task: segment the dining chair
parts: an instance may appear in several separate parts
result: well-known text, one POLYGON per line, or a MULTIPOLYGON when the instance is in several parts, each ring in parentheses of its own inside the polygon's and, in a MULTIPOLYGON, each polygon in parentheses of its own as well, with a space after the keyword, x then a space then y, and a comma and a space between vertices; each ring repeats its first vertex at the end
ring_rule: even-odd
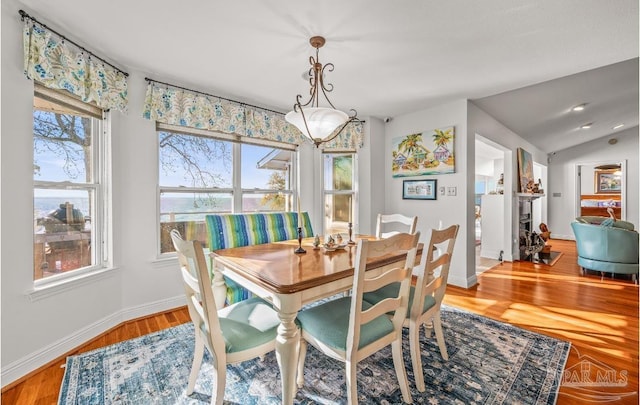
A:
MULTIPOLYGON (((432 324, 442 358, 448 361, 448 354, 441 323, 440 310, 446 289, 452 252, 460 225, 453 225, 445 229, 432 231, 429 245, 423 251, 426 257, 417 276, 416 285, 410 287, 409 292, 407 316, 403 323, 409 330, 410 351, 415 380, 418 391, 425 392, 425 386, 422 368, 420 351, 419 336, 421 326, 432 324), (443 252, 434 259, 434 252, 443 252), (439 269, 439 273, 434 277, 434 272, 439 269)), ((364 300, 372 305, 381 302, 390 297, 395 297, 402 288, 401 283, 395 283, 364 295, 364 300)), ((432 328, 428 328, 429 334, 432 328)))
POLYGON ((212 356, 214 369, 217 375, 215 387, 211 399, 211 404, 223 404, 226 376, 226 365, 246 361, 263 355, 275 349, 275 339, 280 321, 277 314, 267 302, 256 297, 216 310, 210 278, 202 246, 199 241, 184 241, 177 230, 171 230, 171 237, 178 256, 188 309, 195 331, 195 351, 188 384, 187 395, 192 395, 206 347, 212 356))
POLYGON ((304 385, 304 364, 308 343, 330 357, 345 362, 348 404, 357 404, 357 363, 385 347, 391 344, 394 366, 403 399, 407 404, 412 402, 402 355, 402 325, 406 315, 412 267, 415 260, 419 233, 413 234, 402 233, 386 239, 374 240, 359 240, 357 245, 352 292, 351 296, 338 298, 301 311, 297 318, 301 334, 297 381, 299 389, 304 385), (366 264, 368 259, 399 252, 407 252, 403 266, 383 270, 377 277, 366 273, 366 264), (400 286, 396 295, 376 304, 370 304, 362 300, 364 293, 377 290, 388 284, 397 282, 400 286), (392 318, 385 315, 390 312, 396 313, 392 318))
POLYGON ((413 235, 416 231, 417 221, 418 217, 416 216, 410 217, 399 214, 378 214, 377 221, 376 232, 375 236, 378 238, 386 238, 401 232, 396 230, 387 232, 383 232, 385 225, 389 224, 396 227, 405 227, 408 229, 402 231, 413 235))

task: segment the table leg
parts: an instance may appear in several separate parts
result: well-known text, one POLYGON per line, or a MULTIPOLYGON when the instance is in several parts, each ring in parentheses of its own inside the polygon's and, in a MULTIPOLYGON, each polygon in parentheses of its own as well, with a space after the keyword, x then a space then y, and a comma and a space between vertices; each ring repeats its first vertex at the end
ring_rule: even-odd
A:
POLYGON ((281 321, 277 331, 278 333, 276 341, 276 355, 280 370, 282 381, 282 404, 292 404, 296 393, 296 374, 298 358, 299 334, 295 321, 298 311, 290 313, 279 312, 278 315, 281 321))
POLYGON ((213 290, 214 300, 217 308, 220 309, 224 308, 226 299, 227 289, 223 274, 220 268, 218 268, 215 261, 214 261, 212 265, 214 270, 213 273, 212 288, 213 290))

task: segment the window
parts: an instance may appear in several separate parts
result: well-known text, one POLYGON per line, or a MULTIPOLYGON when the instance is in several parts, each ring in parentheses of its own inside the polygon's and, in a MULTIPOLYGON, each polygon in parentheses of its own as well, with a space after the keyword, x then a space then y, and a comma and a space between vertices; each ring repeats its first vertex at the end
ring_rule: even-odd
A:
POLYGON ((103 243, 105 227, 105 164, 106 138, 104 112, 97 107, 80 101, 73 96, 36 85, 34 97, 33 127, 34 175, 34 281, 38 281, 64 278, 69 275, 104 267, 108 251, 103 243))
POLYGON ((177 229, 186 239, 198 239, 206 248, 208 244, 205 218, 206 214, 253 212, 288 211, 292 208, 291 167, 294 155, 293 150, 280 145, 239 143, 234 136, 188 128, 158 124, 159 166, 159 198, 160 254, 175 252, 170 237, 170 230, 177 229))
POLYGON ((348 232, 348 223, 353 223, 356 216, 354 210, 356 198, 355 183, 355 154, 349 153, 323 153, 324 203, 324 227, 325 233, 344 233, 348 232))
POLYGON ((291 182, 291 171, 292 151, 248 144, 241 144, 242 167, 241 174, 242 198, 242 212, 251 212, 288 211, 292 205, 291 182))

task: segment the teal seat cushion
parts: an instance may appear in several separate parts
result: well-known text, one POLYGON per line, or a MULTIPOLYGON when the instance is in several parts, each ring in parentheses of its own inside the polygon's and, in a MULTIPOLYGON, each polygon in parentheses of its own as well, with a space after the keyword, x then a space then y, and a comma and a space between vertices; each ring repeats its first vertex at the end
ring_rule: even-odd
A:
MULTIPOLYGON (((400 283, 392 283, 375 291, 364 294, 362 299, 369 303, 374 304, 386 298, 393 297, 397 297, 400 289, 400 283)), ((435 305, 435 300, 432 295, 425 296, 422 313, 426 312, 427 310, 435 305)), ((415 293, 415 287, 411 286, 407 310, 407 317, 409 319, 415 293)))
POLYGON ((230 353, 237 352, 249 349, 266 343, 275 339, 277 332, 277 328, 280 323, 278 316, 269 303, 259 298, 254 297, 224 308, 218 311, 219 320, 222 333, 225 343, 225 352, 230 353))
MULTIPOLYGON (((301 328, 321 342, 335 349, 345 351, 349 324, 350 315, 351 297, 342 297, 302 311, 298 315, 297 320, 301 328)), ((369 323, 362 325, 360 333, 359 348, 365 347, 369 344, 390 333, 393 332, 393 323, 385 316, 381 316, 374 319, 369 323)), ((363 301, 363 310, 369 309, 372 305, 363 301)))

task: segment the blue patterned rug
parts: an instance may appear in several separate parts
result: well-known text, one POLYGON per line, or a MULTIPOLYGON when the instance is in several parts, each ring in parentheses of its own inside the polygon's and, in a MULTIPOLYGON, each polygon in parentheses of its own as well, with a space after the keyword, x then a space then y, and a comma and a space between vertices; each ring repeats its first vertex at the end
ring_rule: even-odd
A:
MULTIPOLYGON (((415 389, 406 333, 404 337, 405 361, 414 403, 439 404, 554 404, 571 343, 528 331, 467 312, 443 306, 442 321, 450 359, 446 362, 442 360, 434 337, 428 339, 422 333, 422 356, 427 391, 421 394, 415 389)), ((190 398, 185 394, 194 348, 193 325, 189 323, 68 358, 58 404, 209 404, 212 388, 210 357, 205 358, 194 393, 190 398)), ((225 403, 246 405, 253 404, 279 404, 281 391, 279 371, 275 355, 271 352, 262 360, 257 359, 228 367, 225 403)), ((321 354, 309 345, 305 368, 305 386, 297 393, 296 404, 341 404, 346 402, 346 392, 344 364, 321 354)), ((360 404, 401 404, 402 400, 395 376, 390 347, 358 364, 358 387, 360 404)))

